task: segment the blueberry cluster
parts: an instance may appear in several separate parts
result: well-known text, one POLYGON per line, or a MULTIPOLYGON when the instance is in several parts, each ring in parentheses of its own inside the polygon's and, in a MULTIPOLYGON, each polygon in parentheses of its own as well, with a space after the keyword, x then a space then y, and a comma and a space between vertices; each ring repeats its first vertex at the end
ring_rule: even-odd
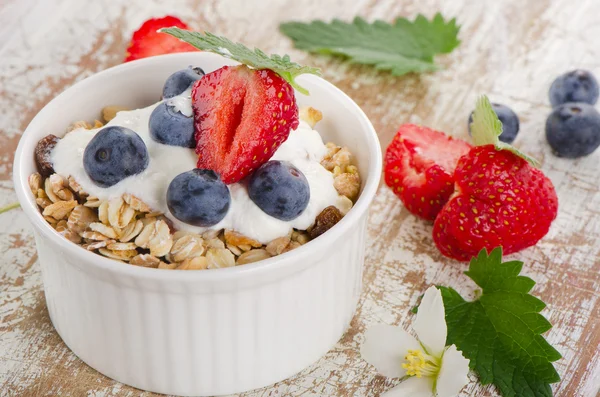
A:
MULTIPOLYGON (((84 168, 91 180, 99 186, 107 188, 116 184, 128 177, 143 172, 149 165, 149 156, 147 148, 142 138, 134 131, 121 126, 108 126, 99 131, 87 145, 83 158, 84 168)), ((170 183, 167 192, 167 206, 175 218, 192 225, 204 227, 212 226, 220 222, 230 209, 231 197, 229 189, 213 170, 193 169, 177 176, 170 183)), ((255 171, 248 181, 248 192, 252 201, 267 214, 275 218, 287 221, 297 218, 307 207, 310 197, 308 181, 301 171, 288 162, 282 161, 268 161, 255 171)), ((167 145, 194 148, 196 143, 194 137, 194 120, 163 101, 154 110, 149 119, 149 133, 154 141, 167 145)), ((163 88, 163 100, 180 95, 205 75, 201 68, 189 68, 174 73, 166 81, 163 88)))
MULTIPOLYGON (((553 110, 546 122, 546 138, 554 153, 559 157, 576 158, 588 155, 595 151, 600 145, 600 114, 594 107, 599 97, 600 92, 597 80, 589 71, 581 70, 574 70, 560 76, 554 80, 549 91, 549 97, 553 110)), ((503 126, 503 131, 499 139, 506 143, 513 143, 519 131, 519 118, 509 107, 494 102, 492 106, 503 126)), ((470 114, 468 124, 470 133, 473 112, 470 114)))
POLYGON ((554 109, 547 119, 546 126, 546 137, 555 154, 560 157, 571 158, 576 158, 588 155, 595 151, 600 145, 600 115, 594 107, 599 97, 599 86, 597 80, 589 71, 581 70, 575 70, 559 76, 552 84, 549 93, 550 101, 554 109))

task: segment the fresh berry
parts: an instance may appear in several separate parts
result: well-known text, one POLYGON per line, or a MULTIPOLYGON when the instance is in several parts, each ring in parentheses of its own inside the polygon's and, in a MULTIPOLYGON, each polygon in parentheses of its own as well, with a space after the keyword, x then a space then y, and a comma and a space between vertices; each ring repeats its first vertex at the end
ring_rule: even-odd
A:
POLYGON ((303 173, 290 163, 285 161, 278 161, 269 161, 258 168, 251 177, 249 181, 248 188, 249 197, 262 211, 271 216, 280 220, 289 221, 294 219, 301 215, 308 205, 310 198, 310 188, 307 180, 303 173))
POLYGON ((203 227, 207 227, 212 226, 220 222, 226 215, 229 209, 231 199, 228 187, 221 181, 216 173, 211 170, 196 169, 180 174, 173 179, 170 184, 167 191, 167 206, 174 217, 188 224, 203 227))
POLYGON ((194 126, 193 117, 187 117, 173 107, 168 105, 164 101, 153 110, 149 120, 149 131, 152 139, 160 143, 173 146, 178 146, 190 148, 194 148, 196 144, 194 136, 194 126))
POLYGON ((452 174, 459 158, 470 150, 471 146, 465 142, 447 136, 441 132, 411 124, 403 124, 399 129, 393 140, 387 149, 385 159, 385 182, 401 200, 410 212, 426 220, 433 220, 454 191, 454 182, 452 174))
POLYGON ((194 84, 192 92, 192 103, 194 114, 198 160, 197 168, 211 169, 218 173, 224 182, 228 184, 237 182, 254 171, 269 159, 277 149, 287 138, 291 130, 296 129, 299 123, 297 106, 293 89, 284 79, 270 69, 256 70, 243 66, 226 66, 206 75, 194 84))
POLYGON ((599 88, 597 80, 589 71, 583 70, 575 70, 564 74, 555 79, 550 88, 549 93, 549 98, 552 106, 556 107, 562 104, 570 102, 583 102, 593 105, 597 102, 599 95, 599 88))
MULTIPOLYGON (((499 140, 506 143, 511 143, 515 140, 517 135, 519 131, 520 126, 519 119, 515 112, 510 108, 502 104, 492 103, 492 107, 502 124, 503 128, 502 134, 499 136, 499 140)), ((468 124, 469 134, 471 127, 473 112, 472 112, 469 117, 468 124)))
POLYGON ((54 135, 50 134, 40 140, 37 144, 34 151, 37 168, 42 177, 47 177, 54 173, 53 165, 51 159, 51 155, 52 151, 60 139, 54 135))
POLYGON ((456 183, 455 194, 444 207, 435 220, 433 234, 434 241, 442 254, 462 261, 466 261, 477 255, 482 248, 492 249, 501 245, 505 254, 513 253, 536 244, 548 231, 551 223, 557 215, 558 203, 554 187, 549 179, 539 170, 531 166, 527 161, 508 150, 497 150, 494 145, 485 145, 474 148, 459 160, 454 173, 456 183))
POLYGON ((139 174, 147 168, 149 161, 149 155, 145 144, 138 134, 128 128, 117 126, 111 126, 98 131, 95 136, 91 139, 84 151, 83 160, 84 169, 93 182, 102 187, 109 187, 132 175, 139 174))
POLYGON ((572 158, 576 158, 588 155, 597 149, 600 144, 600 115, 593 106, 585 103, 566 103, 555 108, 546 121, 546 137, 555 154, 560 157, 572 158))
POLYGON ((174 37, 164 33, 157 32, 158 29, 169 27, 178 27, 182 29, 188 29, 188 26, 178 18, 171 16, 166 16, 162 18, 155 18, 145 21, 142 25, 133 35, 127 51, 127 55, 124 62, 127 62, 143 58, 170 53, 197 51, 196 48, 174 37))
POLYGON ((174 97, 181 94, 189 88, 191 87, 194 82, 202 78, 206 74, 201 67, 191 67, 179 70, 168 77, 163 87, 163 99, 174 97))

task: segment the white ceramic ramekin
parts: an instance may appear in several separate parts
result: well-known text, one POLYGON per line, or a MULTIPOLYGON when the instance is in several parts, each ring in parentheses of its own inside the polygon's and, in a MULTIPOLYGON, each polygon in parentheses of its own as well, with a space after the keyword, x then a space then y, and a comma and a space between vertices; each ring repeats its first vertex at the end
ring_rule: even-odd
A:
POLYGON ((160 56, 120 65, 83 80, 53 99, 33 120, 24 133, 17 150, 14 165, 14 184, 22 208, 33 225, 49 313, 56 330, 69 348, 87 364, 109 377, 141 389, 167 394, 208 396, 240 392, 268 385, 291 376, 317 360, 335 344, 345 331, 354 313, 361 287, 367 213, 379 183, 381 170, 381 151, 377 136, 367 117, 351 99, 331 84, 316 76, 301 76, 298 81, 311 92, 310 96, 297 94, 299 105, 312 105, 325 115, 318 127, 325 140, 347 145, 356 156, 363 183, 361 195, 355 206, 337 225, 320 237, 293 251, 258 263, 223 269, 203 271, 177 271, 150 269, 126 265, 87 251, 61 237, 43 219, 28 188, 27 177, 35 171, 33 153, 37 140, 51 133, 62 136, 72 121, 99 118, 99 111, 103 106, 115 104, 136 108, 158 101, 165 79, 173 72, 191 65, 200 66, 208 72, 234 62, 213 54, 199 52, 160 56))

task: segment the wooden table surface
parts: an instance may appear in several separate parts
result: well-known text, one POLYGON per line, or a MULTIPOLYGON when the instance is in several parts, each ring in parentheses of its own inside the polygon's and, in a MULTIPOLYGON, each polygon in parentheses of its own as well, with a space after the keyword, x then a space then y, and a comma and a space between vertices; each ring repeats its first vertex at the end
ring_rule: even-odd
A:
MULTIPOLYGON (((549 304, 543 313, 555 327, 545 336, 564 356, 555 364, 563 380, 552 388, 557 396, 597 396, 600 386, 600 151, 580 160, 561 160, 552 155, 544 137, 544 121, 550 110, 546 93, 553 78, 572 67, 588 68, 600 76, 600 0, 451 0, 314 0, 292 1, 195 0, 183 1, 109 0, 85 1, 71 0, 0 0, 0 206, 16 200, 11 179, 13 154, 21 133, 35 114, 59 92, 83 78, 121 62, 131 32, 147 18, 172 13, 188 21, 194 29, 207 30, 276 53, 289 53, 293 59, 323 68, 324 77, 349 94, 370 117, 385 147, 401 123, 414 121, 468 140, 465 122, 477 96, 484 93, 512 107, 521 118, 521 132, 515 144, 542 161, 544 172, 555 182, 560 202, 559 214, 548 235, 536 246, 511 257, 525 261, 524 272, 538 283, 532 292, 549 304), (394 78, 382 72, 296 51, 276 27, 281 21, 341 18, 350 19, 357 14, 369 19, 391 20, 397 16, 433 15, 437 10, 460 21, 462 45, 452 54, 439 59, 446 69, 434 74, 394 78)), ((377 396, 397 382, 380 376, 359 357, 358 350, 367 326, 382 322, 408 327, 414 317, 408 311, 431 283, 452 286, 467 294, 474 286, 462 272, 466 266, 443 258, 432 245, 431 225, 410 215, 385 186, 381 186, 371 211, 362 300, 349 330, 336 346, 318 362, 291 379, 243 396, 377 396)), ((115 382, 86 366, 66 348, 50 323, 43 294, 40 272, 30 226, 20 209, 0 216, 0 396, 152 396, 115 382)), ((474 374, 460 396, 496 396, 494 387, 481 387, 474 374)))

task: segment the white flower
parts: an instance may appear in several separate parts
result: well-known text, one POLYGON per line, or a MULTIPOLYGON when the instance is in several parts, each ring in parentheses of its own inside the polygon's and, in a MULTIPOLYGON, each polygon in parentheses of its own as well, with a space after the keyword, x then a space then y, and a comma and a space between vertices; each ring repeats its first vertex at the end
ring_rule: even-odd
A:
POLYGON ((381 324, 376 325, 368 329, 365 334, 365 340, 361 348, 361 357, 374 366, 385 377, 407 377, 398 386, 385 393, 385 397, 455 397, 468 382, 469 362, 454 345, 446 347, 447 328, 442 297, 440 291, 434 287, 430 287, 426 292, 419 307, 413 328, 419 339, 398 327, 381 324))

